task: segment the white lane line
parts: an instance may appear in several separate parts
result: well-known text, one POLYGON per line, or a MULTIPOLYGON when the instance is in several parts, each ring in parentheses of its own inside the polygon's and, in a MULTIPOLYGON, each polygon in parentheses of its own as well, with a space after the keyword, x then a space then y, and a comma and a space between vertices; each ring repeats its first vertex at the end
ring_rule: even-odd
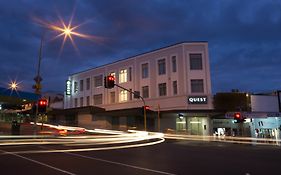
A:
POLYGON ((76 174, 69 172, 65 170, 60 169, 50 165, 34 160, 20 155, 9 152, 8 152, 1 150, 0 151, 1 151, 5 153, 5 154, 9 154, 14 156, 19 157, 23 159, 27 160, 40 165, 53 169, 66 174, 72 175, 76 175, 76 174))
POLYGON ((142 170, 156 173, 160 174, 171 175, 177 175, 175 174, 162 171, 155 170, 147 168, 140 167, 132 165, 122 163, 118 162, 111 161, 103 159, 91 157, 78 154, 66 152, 65 154, 68 154, 73 155, 79 157, 90 159, 94 160, 108 163, 118 165, 132 168, 142 170))

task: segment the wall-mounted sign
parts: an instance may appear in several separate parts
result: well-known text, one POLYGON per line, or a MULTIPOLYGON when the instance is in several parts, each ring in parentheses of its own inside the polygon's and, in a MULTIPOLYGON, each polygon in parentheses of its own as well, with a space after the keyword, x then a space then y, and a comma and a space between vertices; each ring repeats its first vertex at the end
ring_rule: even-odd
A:
POLYGON ((189 96, 188 99, 188 104, 207 104, 208 103, 207 96, 189 96))
POLYGON ((71 82, 72 81, 68 80, 66 82, 66 95, 71 95, 71 82))

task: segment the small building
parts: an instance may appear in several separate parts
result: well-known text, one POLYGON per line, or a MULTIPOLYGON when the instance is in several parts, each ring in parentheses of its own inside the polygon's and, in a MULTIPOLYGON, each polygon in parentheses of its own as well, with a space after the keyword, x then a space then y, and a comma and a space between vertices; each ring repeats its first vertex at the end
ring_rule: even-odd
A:
POLYGON ((218 135, 239 136, 245 136, 259 138, 268 138, 281 139, 281 123, 280 100, 281 97, 278 91, 273 93, 267 94, 252 94, 252 95, 244 93, 246 101, 245 106, 240 106, 236 108, 237 109, 232 111, 228 110, 225 114, 215 118, 212 120, 213 124, 213 130, 214 134, 218 135), (236 123, 234 119, 234 113, 237 113, 238 111, 245 120, 245 121, 240 123, 236 123), (249 109, 247 110, 238 110, 241 109, 249 109))

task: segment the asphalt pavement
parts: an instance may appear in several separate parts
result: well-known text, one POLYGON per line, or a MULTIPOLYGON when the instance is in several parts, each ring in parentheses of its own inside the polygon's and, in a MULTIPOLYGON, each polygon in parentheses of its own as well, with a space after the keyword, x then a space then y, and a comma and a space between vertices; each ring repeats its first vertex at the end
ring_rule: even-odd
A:
POLYGON ((32 145, 10 146, 1 146, 0 164, 2 168, 0 174, 6 175, 7 174, 11 175, 15 174, 42 175, 49 174, 53 175, 60 174, 76 174, 107 175, 120 174, 127 175, 165 174, 169 175, 176 174, 180 175, 195 174, 220 174, 227 175, 231 174, 235 175, 280 174, 281 170, 280 162, 281 162, 281 146, 256 146, 241 144, 235 144, 211 142, 187 141, 166 140, 165 142, 157 145, 143 147, 112 150, 89 151, 77 152, 51 153, 24 153, 24 151, 37 150, 46 150, 67 149, 67 146, 57 145, 32 145))

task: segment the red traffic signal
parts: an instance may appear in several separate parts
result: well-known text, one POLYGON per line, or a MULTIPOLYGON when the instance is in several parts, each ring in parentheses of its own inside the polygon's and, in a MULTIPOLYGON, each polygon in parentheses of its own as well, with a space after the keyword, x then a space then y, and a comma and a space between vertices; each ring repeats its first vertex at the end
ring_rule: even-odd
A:
POLYGON ((234 113, 234 117, 233 115, 235 122, 236 123, 241 123, 245 121, 245 120, 241 113, 239 112, 234 113))
POLYGON ((46 113, 47 105, 48 104, 46 99, 40 99, 38 102, 38 113, 46 113))
POLYGON ((114 87, 115 85, 115 80, 114 76, 110 75, 109 75, 105 77, 104 80, 104 87, 110 89, 114 87))
POLYGON ((241 117, 241 113, 234 113, 234 119, 241 119, 242 115, 241 117))
POLYGON ((149 110, 150 109, 149 106, 144 106, 144 107, 145 110, 149 110))

